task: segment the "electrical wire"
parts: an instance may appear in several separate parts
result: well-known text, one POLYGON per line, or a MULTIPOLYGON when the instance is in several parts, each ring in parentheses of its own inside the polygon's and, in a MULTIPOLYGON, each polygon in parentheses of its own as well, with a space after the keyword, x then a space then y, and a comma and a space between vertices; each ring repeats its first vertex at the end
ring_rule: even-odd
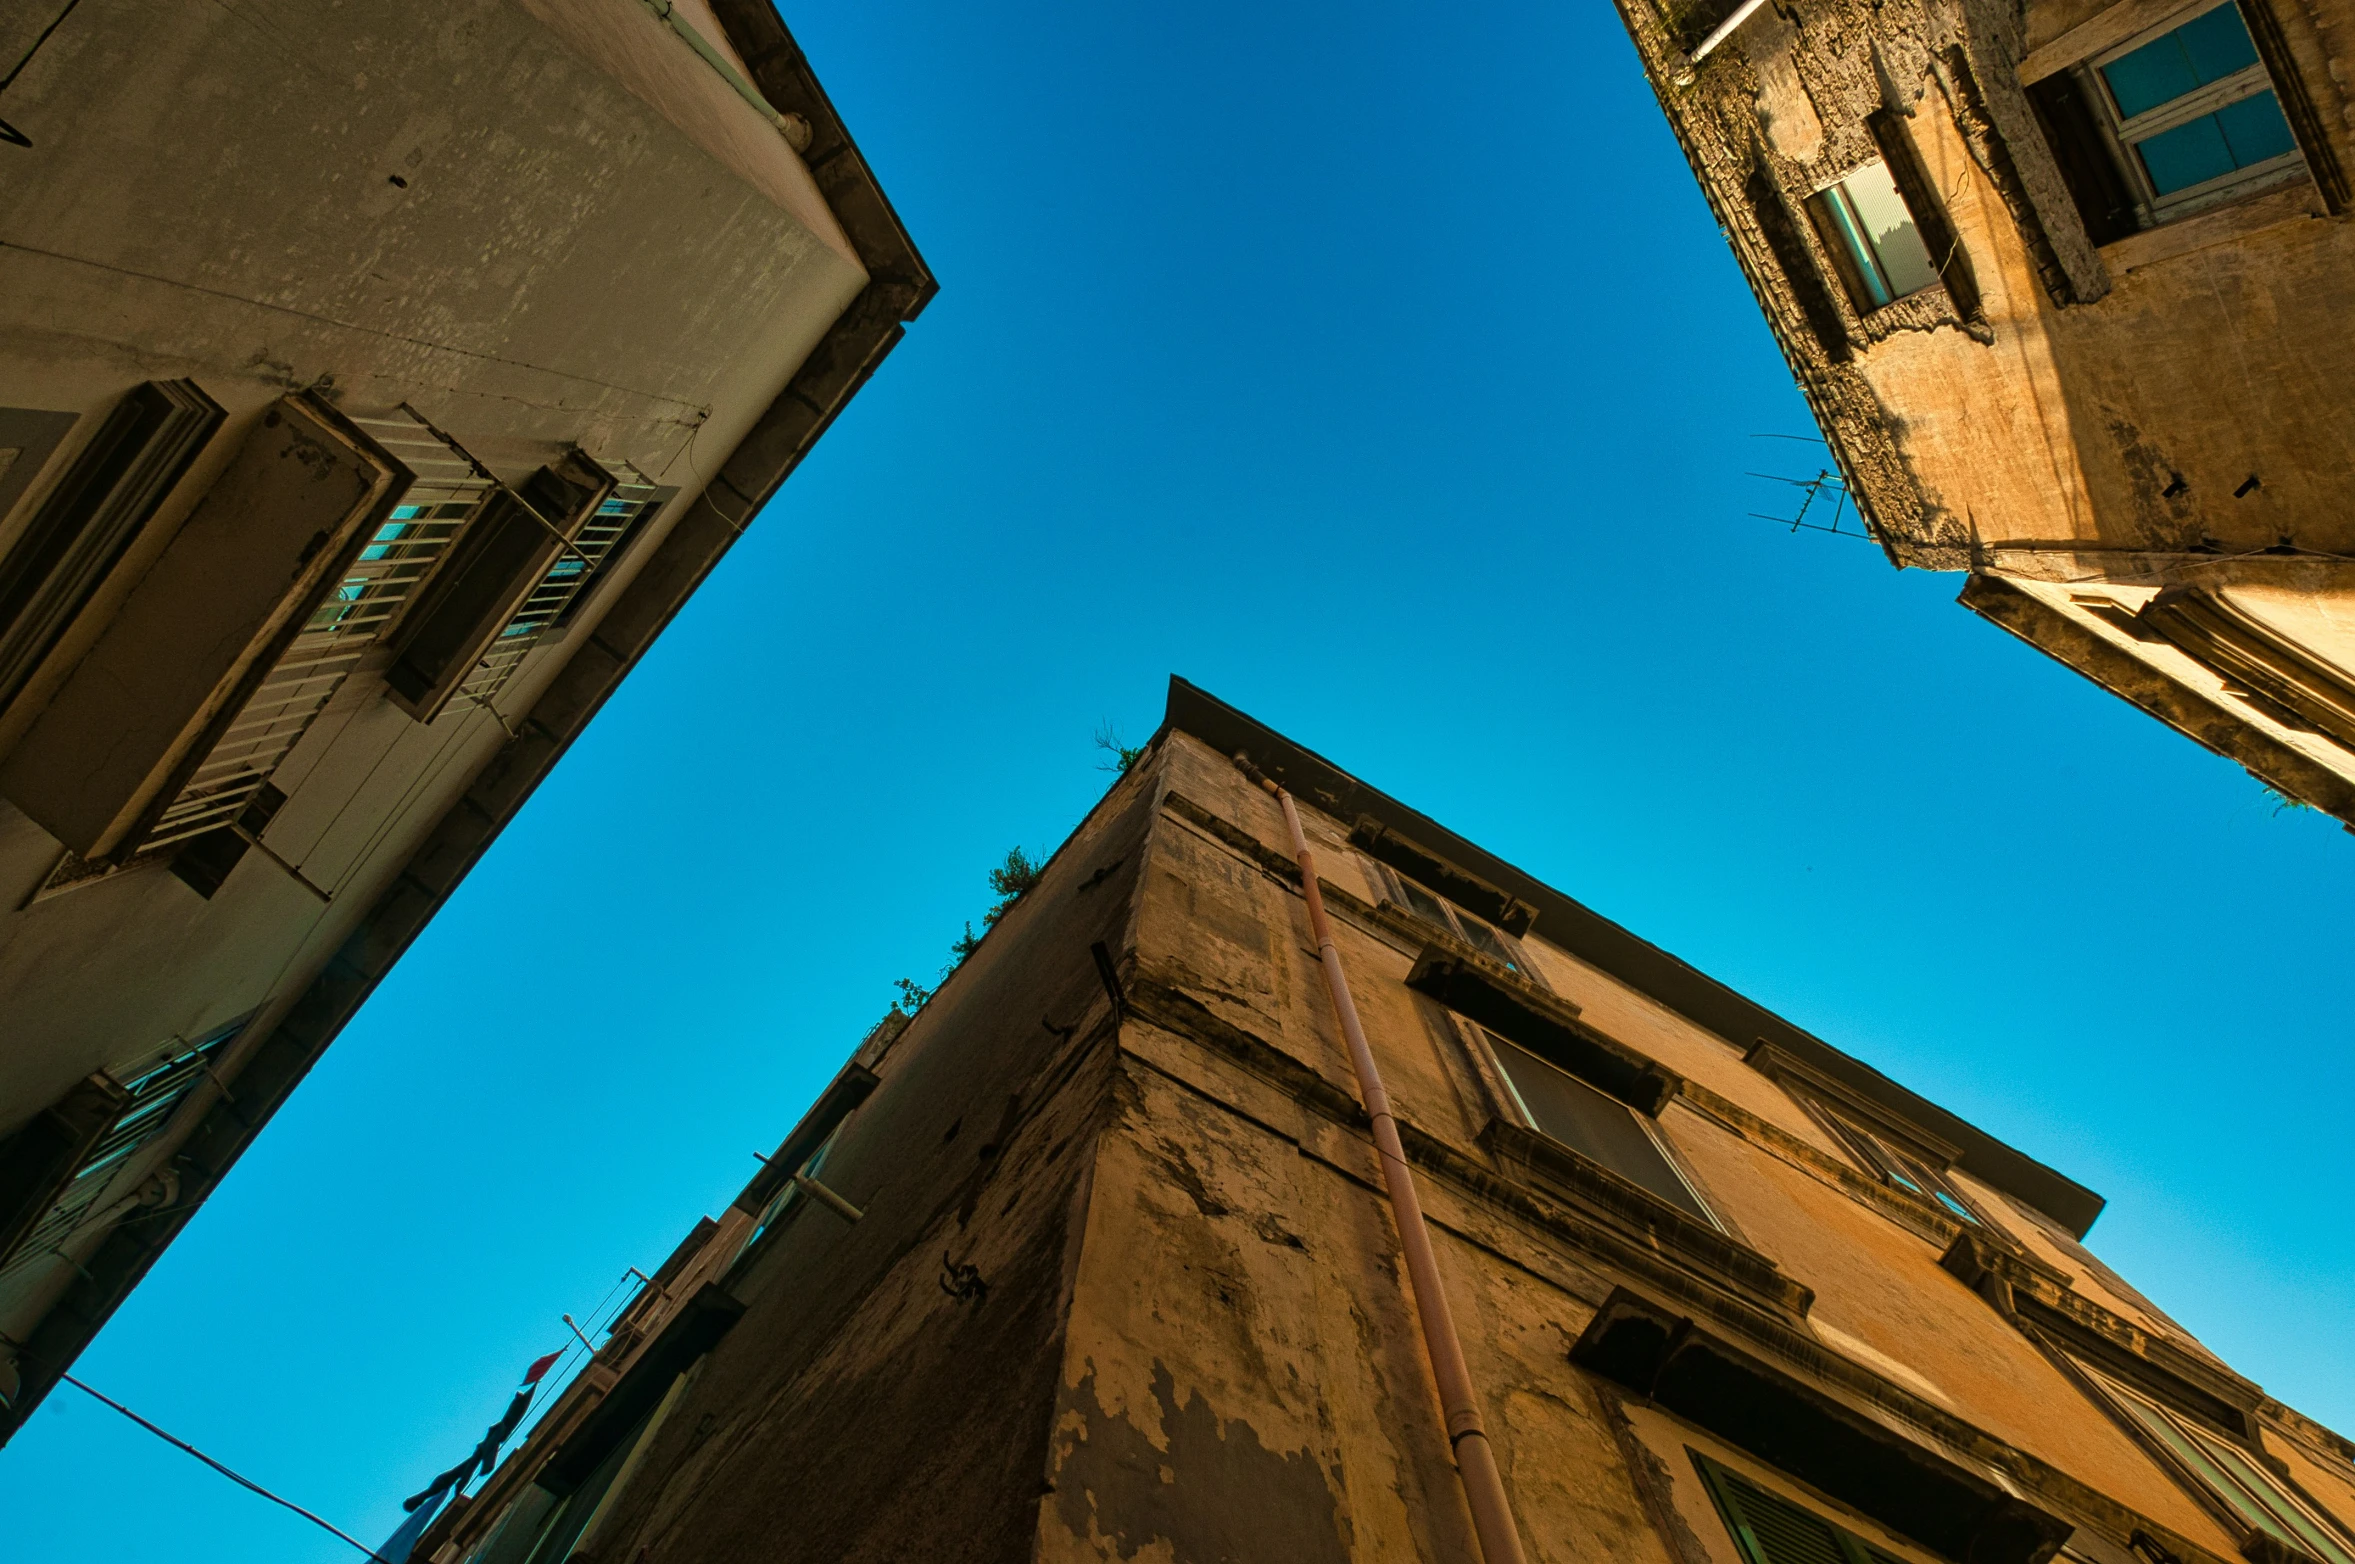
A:
POLYGON ((243 1487, 303 1517, 347 1543, 378 1564, 393 1564, 374 1549, 312 1511, 278 1494, 227 1466, 69 1373, 61 1373, 62 1379, 179 1449, 243 1487))

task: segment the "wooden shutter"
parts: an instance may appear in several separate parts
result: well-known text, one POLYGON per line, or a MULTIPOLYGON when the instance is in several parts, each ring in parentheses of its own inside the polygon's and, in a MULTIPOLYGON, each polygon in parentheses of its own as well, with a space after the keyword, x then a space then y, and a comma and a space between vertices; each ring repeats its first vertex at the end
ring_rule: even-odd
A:
MULTIPOLYGON (((190 381, 141 384, 110 409, 0 560, 0 707, 21 693, 223 420, 223 410, 190 381)), ((8 418, 24 430, 2 442, 19 454, 0 478, 0 512, 45 455, 62 432, 41 422, 67 416, 10 409, 8 418)))
POLYGON ((74 852, 90 860, 133 849, 145 825, 160 815, 362 547, 408 481, 408 471, 325 403, 303 392, 275 402, 0 768, 0 792, 74 852))
POLYGON ((1765 1489, 1697 1453, 1694 1457, 1728 1526, 1749 1564, 1903 1564, 1891 1555, 1873 1547, 1803 1507, 1765 1489))

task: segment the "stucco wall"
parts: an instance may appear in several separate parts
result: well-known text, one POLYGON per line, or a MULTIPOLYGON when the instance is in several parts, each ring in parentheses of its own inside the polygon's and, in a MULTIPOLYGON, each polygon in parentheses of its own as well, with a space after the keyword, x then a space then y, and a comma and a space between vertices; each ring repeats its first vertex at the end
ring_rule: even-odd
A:
MULTIPOLYGON (((729 1278, 751 1310, 691 1383, 599 1548, 632 1560, 880 1558, 1405 1560, 1475 1556, 1378 1172, 1270 802, 1206 744, 1174 731, 1113 792, 877 1066, 885 1084, 847 1124, 825 1174, 867 1213, 854 1229, 813 1210, 729 1278), (1117 1013, 1085 951, 1102 939, 1125 1003, 1117 1013), (987 1295, 955 1298, 942 1262, 976 1265, 987 1295), (980 1166, 969 1144, 982 1122, 995 1123, 980 1166)), ((1714 1272, 1657 1226, 1652 1240, 1492 1150, 1478 1075, 1452 1022, 1406 985, 1410 945, 1335 821, 1305 809, 1343 959, 1416 1165, 1447 1290, 1532 1560, 1738 1564, 1692 1461, 1695 1450, 1809 1503, 1908 1564, 1935 1555, 1571 1362, 1570 1349, 1617 1286, 1647 1287, 1721 1323, 1774 1316, 1784 1367, 1846 1396, 1878 1384, 1869 1415, 1944 1459, 2065 1515, 2077 1561, 2127 1564, 2130 1533, 2144 1529, 2187 1564, 2232 1558, 2238 1540, 2027 1335, 1939 1261, 1961 1224, 1898 1198, 1845 1160, 1808 1114, 1732 1046, 1530 934, 1523 946, 1599 1030, 1689 1073, 1659 1127, 1732 1238, 1773 1263, 1774 1287, 1714 1272)), ((1984 1182, 1962 1180, 2006 1238, 2065 1272, 2098 1305, 2138 1307, 1984 1182)), ((2355 1478, 2315 1435, 2288 1442, 2266 1439, 2326 1503, 2355 1501, 2355 1478)))
MULTIPOLYGON (((683 490, 599 591, 608 601, 865 281, 842 244, 717 162, 645 99, 597 72, 523 8, 491 0, 426 13, 285 7, 261 48, 253 13, 92 0, 11 89, 10 111, 37 139, 0 166, 0 402, 95 413, 140 379, 193 376, 231 417, 135 547, 128 572, 156 554, 265 405, 290 387, 323 383, 355 414, 412 404, 512 481, 572 443, 683 490)), ((343 936, 376 877, 402 857, 505 735, 479 707, 422 728, 384 702, 366 677, 351 679, 278 775, 291 800, 271 831, 272 846, 340 895, 328 908, 263 863, 244 866, 209 904, 162 874, 135 875, 14 910, 55 861, 56 845, 3 803, 0 807, 0 974, 19 1043, 0 1064, 0 1131, 93 1067, 113 1066, 254 1007, 343 936), (91 953, 103 943, 109 977, 96 982, 91 953)), ((595 604, 502 692, 502 707, 523 710, 596 617, 595 604)), ((632 5, 655 45, 712 74, 632 5)), ((799 166, 772 130, 776 162, 799 166)))
MULTIPOLYGON (((254 851, 209 901, 155 867, 29 901, 59 859, 59 844, 0 801, 0 992, 8 996, 10 1047, 0 1057, 0 1134, 16 1127, 93 1069, 123 1070, 250 1011, 258 1043, 503 745, 868 280, 797 156, 773 125, 643 9, 619 0, 469 0, 430 9, 290 5, 191 8, 136 0, 85 0, 11 86, 7 113, 35 142, 0 159, 0 404, 78 413, 82 422, 0 527, 5 549, 106 409, 142 380, 192 377, 229 415, 68 639, 64 664, 104 628, 108 608, 160 553, 269 403, 307 386, 359 417, 410 405, 512 483, 572 445, 678 490, 562 633, 546 637, 488 707, 463 702, 427 726, 386 703, 373 661, 349 679, 272 779, 290 795, 266 841, 332 897, 325 902, 254 851)), ((0 1297, 0 1328, 21 1333, 73 1273, 0 1297)), ((43 18, 7 16, 0 37, 14 60, 43 18)), ((121 1174, 128 1187, 171 1149, 168 1136, 121 1174)), ((20 732, 36 702, 19 702, 0 743, 20 732)))

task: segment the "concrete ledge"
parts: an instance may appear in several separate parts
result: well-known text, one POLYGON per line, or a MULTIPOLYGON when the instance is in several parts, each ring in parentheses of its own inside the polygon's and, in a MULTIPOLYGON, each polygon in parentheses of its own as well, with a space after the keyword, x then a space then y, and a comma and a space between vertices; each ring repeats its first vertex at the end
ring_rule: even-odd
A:
POLYGON ((2355 833, 2355 783, 2286 745, 2234 711, 2211 702, 2000 577, 1974 573, 1957 599, 1961 604, 2216 753, 2235 762, 2277 793, 2331 814, 2355 833))

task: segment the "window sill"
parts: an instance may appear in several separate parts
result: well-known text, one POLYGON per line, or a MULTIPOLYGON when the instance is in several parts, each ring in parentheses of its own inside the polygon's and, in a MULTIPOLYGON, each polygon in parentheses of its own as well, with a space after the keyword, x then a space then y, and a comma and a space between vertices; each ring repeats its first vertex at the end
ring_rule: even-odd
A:
POLYGON ((2232 203, 2139 232, 2100 247, 2098 252, 2113 274, 2126 273, 2207 248, 2234 243, 2266 229, 2297 220, 2324 217, 2320 193, 2310 178, 2300 177, 2294 181, 2232 203))
POLYGON ((1649 1058, 1602 1035, 1580 1021, 1578 1008, 1450 939, 1430 939, 1406 979, 1406 985, 1644 1114, 1655 1117, 1681 1087, 1682 1078, 1649 1058))
POLYGON ((1624 1177, 1535 1130, 1499 1118, 1491 1120, 1478 1139, 1503 1171, 1614 1225, 1642 1233, 1648 1247, 1691 1270, 1707 1275, 1737 1294, 1781 1312, 1804 1317, 1812 1303, 1812 1292, 1783 1274, 1773 1260, 1691 1216, 1624 1177))

